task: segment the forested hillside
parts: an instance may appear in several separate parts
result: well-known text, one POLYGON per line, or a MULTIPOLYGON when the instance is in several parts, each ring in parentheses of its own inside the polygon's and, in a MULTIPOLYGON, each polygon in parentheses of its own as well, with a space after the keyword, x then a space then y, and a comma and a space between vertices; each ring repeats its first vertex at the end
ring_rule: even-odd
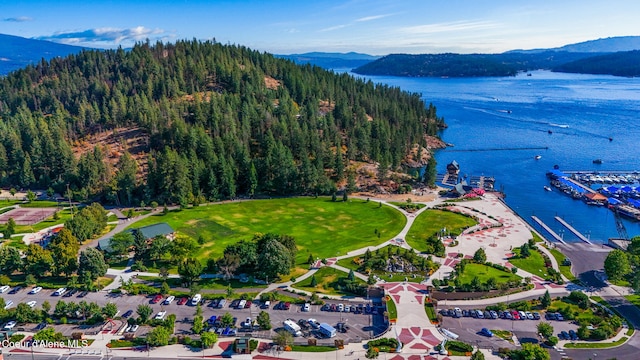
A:
POLYGON ((594 56, 594 53, 585 53, 554 51, 545 51, 527 52, 513 51, 499 54, 422 54, 418 55, 394 54, 386 56, 357 68, 352 71, 359 74, 422 77, 477 77, 500 76, 514 76, 520 71, 543 69, 550 69, 558 65, 584 58, 594 56))
POLYGON ((162 203, 185 203, 253 194, 257 192, 280 194, 325 193, 333 191, 335 183, 344 179, 349 161, 379 162, 383 169, 399 167, 413 143, 425 145, 425 134, 434 134, 442 123, 432 106, 426 107, 418 94, 407 94, 398 89, 331 73, 318 67, 302 66, 239 46, 222 45, 214 42, 182 41, 175 44, 139 44, 131 50, 87 51, 27 67, 0 79, 0 181, 3 186, 65 190, 68 184, 77 200, 98 199, 126 204, 155 201, 162 203), (94 140, 106 133, 118 147, 109 147, 94 140), (133 132, 138 138, 134 148, 123 134, 133 132))
POLYGON ((606 55, 596 56, 571 62, 555 67, 553 71, 573 73, 594 74, 605 74, 618 76, 635 77, 640 76, 640 50, 635 51, 621 52, 606 55))

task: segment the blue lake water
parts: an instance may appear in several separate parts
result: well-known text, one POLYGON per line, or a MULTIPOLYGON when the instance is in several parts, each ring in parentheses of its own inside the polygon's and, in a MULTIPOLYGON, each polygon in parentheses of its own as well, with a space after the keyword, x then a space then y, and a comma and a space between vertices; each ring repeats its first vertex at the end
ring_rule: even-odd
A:
MULTIPOLYGON (((424 101, 435 104, 439 116, 443 116, 449 127, 440 134, 443 140, 456 146, 436 152, 439 172, 444 172, 446 164, 455 159, 460 165, 462 174, 495 176, 497 188, 503 187, 506 197, 506 202, 526 220, 532 224, 531 215, 535 215, 557 232, 563 229, 562 234, 567 241, 580 241, 553 218, 556 214, 595 242, 605 242, 610 237, 618 237, 613 214, 607 208, 588 206, 557 191, 547 192, 542 187, 550 183, 544 174, 556 164, 563 170, 590 170, 604 173, 608 170, 640 171, 640 80, 609 76, 553 73, 545 71, 535 71, 530 77, 523 74, 515 77, 497 78, 412 78, 377 76, 365 76, 374 82, 397 86, 404 90, 422 94, 424 101), (466 149, 549 147, 545 150, 486 151, 470 152, 459 151, 466 149), (602 159, 602 165, 593 164, 593 159, 602 159), (541 155, 541 159, 534 160, 535 155, 541 155)), ((640 223, 623 220, 629 236, 640 235, 640 223)), ((535 225, 548 238, 545 232, 535 225)))

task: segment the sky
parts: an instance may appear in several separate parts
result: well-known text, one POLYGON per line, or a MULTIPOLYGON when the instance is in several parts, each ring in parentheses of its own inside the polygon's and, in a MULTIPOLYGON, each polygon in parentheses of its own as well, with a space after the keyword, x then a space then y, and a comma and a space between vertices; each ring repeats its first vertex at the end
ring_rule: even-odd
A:
POLYGON ((126 48, 144 40, 170 42, 182 39, 216 40, 221 43, 239 44, 258 50, 278 54, 304 53, 312 51, 335 52, 358 52, 376 55, 395 53, 494 53, 517 49, 551 48, 578 42, 616 36, 640 35, 640 1, 634 0, 486 0, 294 0, 236 0, 113 0, 107 1, 71 0, 0 0, 0 33, 96 48, 126 48))

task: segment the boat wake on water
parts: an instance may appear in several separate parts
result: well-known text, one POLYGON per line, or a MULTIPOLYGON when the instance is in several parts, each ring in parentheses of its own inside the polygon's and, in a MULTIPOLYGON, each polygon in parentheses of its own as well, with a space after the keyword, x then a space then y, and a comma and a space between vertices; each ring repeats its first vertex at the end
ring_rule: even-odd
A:
POLYGON ((563 124, 548 123, 549 126, 563 128, 569 128, 569 125, 563 124))

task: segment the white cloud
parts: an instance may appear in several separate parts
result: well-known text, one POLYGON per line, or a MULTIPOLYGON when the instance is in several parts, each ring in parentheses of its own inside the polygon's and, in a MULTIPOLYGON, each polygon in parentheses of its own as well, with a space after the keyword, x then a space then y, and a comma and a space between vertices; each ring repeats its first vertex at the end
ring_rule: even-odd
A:
POLYGON ((376 15, 364 17, 354 20, 357 22, 363 22, 375 20, 390 16, 392 14, 384 14, 380 15, 376 15))
POLYGON ((326 28, 319 30, 319 32, 326 32, 338 30, 346 27, 350 25, 347 24, 341 24, 343 25, 338 25, 326 28))
POLYGON ((72 32, 57 32, 49 36, 41 36, 36 38, 38 39, 70 44, 99 44, 109 46, 123 45, 121 44, 130 45, 139 41, 143 41, 147 39, 152 40, 156 40, 165 38, 169 35, 162 29, 149 29, 142 26, 126 29, 105 27, 72 32))
POLYGON ((455 22, 451 22, 420 25, 400 28, 399 32, 410 34, 422 35, 429 34, 447 32, 454 32, 496 28, 501 26, 496 23, 488 21, 457 21, 455 22))

